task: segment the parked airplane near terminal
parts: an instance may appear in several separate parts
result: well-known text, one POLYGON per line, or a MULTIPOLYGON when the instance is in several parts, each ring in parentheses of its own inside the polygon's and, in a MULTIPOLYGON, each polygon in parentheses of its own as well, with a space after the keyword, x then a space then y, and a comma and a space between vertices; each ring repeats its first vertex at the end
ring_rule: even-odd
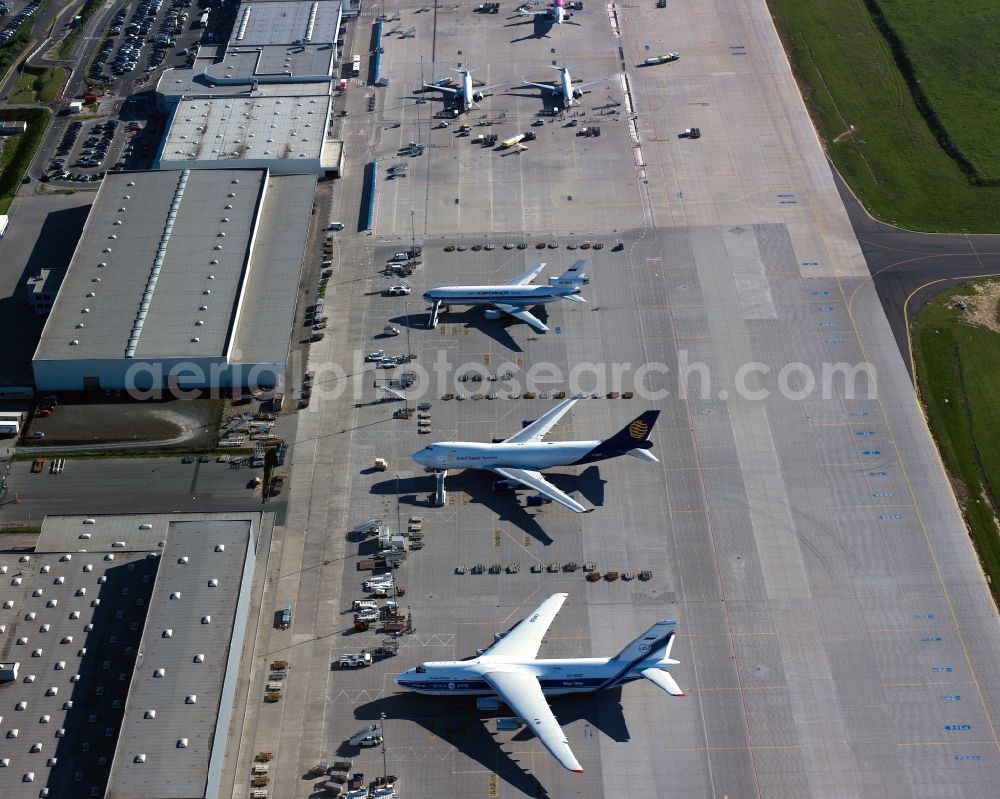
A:
POLYGON ((497 695, 535 734, 548 751, 567 769, 579 773, 583 771, 546 700, 545 696, 600 691, 645 678, 672 696, 685 696, 668 670, 679 662, 669 657, 676 634, 676 620, 661 620, 611 658, 537 659, 542 639, 569 594, 559 592, 549 597, 529 616, 518 623, 507 634, 497 634, 493 645, 467 660, 426 662, 397 676, 396 683, 403 688, 428 695, 497 695))
POLYGON ((603 441, 580 441, 546 442, 542 440, 581 397, 577 396, 563 401, 542 416, 502 442, 488 443, 449 441, 431 444, 414 453, 412 457, 418 464, 436 469, 471 468, 489 470, 503 478, 520 484, 576 512, 590 512, 594 508, 587 508, 546 480, 539 470, 551 467, 588 464, 625 455, 656 463, 659 459, 650 452, 653 443, 648 438, 660 412, 652 409, 643 413, 614 435, 603 441))
POLYGON ((585 89, 598 84, 606 82, 607 78, 598 79, 574 85, 570 72, 571 67, 548 65, 549 67, 560 71, 560 77, 558 83, 540 83, 525 81, 525 85, 535 87, 551 93, 557 101, 561 103, 561 109, 566 109, 577 103, 583 95, 585 89))
POLYGON ((566 9, 564 0, 554 0, 553 4, 547 7, 542 11, 537 13, 536 16, 543 16, 551 21, 555 24, 569 24, 580 25, 577 23, 568 21, 576 12, 566 9))
POLYGON ((585 260, 578 260, 557 278, 551 277, 546 285, 530 285, 531 281, 543 270, 546 264, 541 263, 518 277, 499 286, 452 286, 435 288, 423 293, 423 299, 433 304, 428 326, 432 328, 436 326, 440 305, 489 305, 494 307, 484 313, 488 319, 498 319, 502 314, 506 314, 530 325, 538 332, 547 332, 549 328, 526 309, 530 306, 549 303, 563 298, 578 303, 587 303, 579 294, 582 286, 589 282, 582 270, 585 260))
POLYGON ((452 68, 450 70, 462 75, 461 85, 453 88, 443 81, 423 85, 424 90, 437 90, 451 96, 459 107, 462 112, 466 112, 474 108, 479 108, 478 103, 482 101, 490 90, 501 87, 504 83, 476 86, 471 75, 478 69, 469 69, 463 70, 452 68))

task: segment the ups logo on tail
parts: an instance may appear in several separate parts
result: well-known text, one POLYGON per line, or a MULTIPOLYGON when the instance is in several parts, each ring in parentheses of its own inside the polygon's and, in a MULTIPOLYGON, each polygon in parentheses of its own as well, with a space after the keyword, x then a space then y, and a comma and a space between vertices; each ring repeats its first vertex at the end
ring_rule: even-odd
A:
POLYGON ((629 433, 632 438, 638 440, 644 439, 649 430, 649 425, 644 422, 640 419, 637 419, 630 424, 628 428, 629 433))

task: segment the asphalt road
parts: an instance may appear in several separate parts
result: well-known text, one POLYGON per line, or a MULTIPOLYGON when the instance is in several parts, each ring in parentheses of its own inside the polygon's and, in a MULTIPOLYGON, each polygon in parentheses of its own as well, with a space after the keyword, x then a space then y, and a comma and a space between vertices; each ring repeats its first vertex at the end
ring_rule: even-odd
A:
POLYGON ((914 232, 882 223, 870 217, 846 186, 840 176, 834 171, 835 181, 842 197, 900 351, 912 376, 907 331, 908 321, 919 307, 944 289, 969 279, 1000 274, 1000 235, 934 234, 914 232))

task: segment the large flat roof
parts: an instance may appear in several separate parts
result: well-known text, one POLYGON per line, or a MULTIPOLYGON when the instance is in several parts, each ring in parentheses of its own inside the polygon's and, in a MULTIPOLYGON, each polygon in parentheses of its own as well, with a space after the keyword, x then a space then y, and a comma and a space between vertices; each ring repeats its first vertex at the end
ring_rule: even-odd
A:
POLYGON ((328 94, 308 97, 240 97, 184 99, 176 106, 160 156, 160 164, 187 161, 215 161, 261 159, 318 159, 322 151, 331 99, 328 94))
POLYGON ((46 517, 34 552, 0 552, 0 640, 6 641, 0 661, 20 664, 16 681, 3 686, 0 703, 0 757, 8 762, 0 771, 0 793, 5 799, 36 798, 45 786, 52 796, 102 795, 111 778, 107 795, 176 799, 202 796, 215 759, 222 757, 215 722, 232 697, 223 689, 228 679, 236 679, 229 656, 236 623, 244 623, 236 608, 253 568, 247 559, 248 547, 260 528, 260 513, 46 517), (137 776, 113 764, 130 753, 126 745, 141 746, 152 753, 173 736, 189 738, 188 747, 165 753, 137 776), (152 658, 168 669, 150 688, 142 678, 152 658), (158 707, 154 720, 144 718, 147 707, 158 707), (194 705, 184 702, 190 692, 198 695, 194 705), (149 778, 159 781, 154 791, 146 786, 149 778), (201 624, 202 615, 212 615, 211 624, 201 624), (195 664, 194 655, 203 653, 205 661, 195 664), (170 638, 162 638, 163 629, 173 629, 170 638))
POLYGON ((340 3, 332 0, 275 0, 271 2, 245 2, 238 8, 231 41, 236 45, 259 44, 291 44, 308 43, 319 44, 336 42, 342 11, 340 3))
POLYGON ((256 520, 248 515, 233 517, 218 516, 195 519, 171 519, 141 644, 141 654, 133 676, 105 799, 189 799, 206 795, 211 761, 216 747, 224 744, 228 729, 216 729, 223 701, 231 704, 234 697, 223 694, 239 599, 247 563, 249 538, 256 533, 256 520))
POLYGON ((177 68, 164 71, 157 85, 157 91, 168 98, 192 97, 313 95, 328 92, 334 71, 337 48, 331 44, 309 45, 251 45, 224 47, 203 47, 191 68, 177 68))
POLYGON ((240 361, 252 350, 266 354, 268 362, 283 362, 288 343, 288 330, 295 307, 295 292, 269 303, 253 270, 279 270, 279 278, 297 286, 307 234, 315 177, 271 176, 264 169, 207 169, 108 174, 95 202, 34 356, 34 360, 228 358, 238 337, 244 348, 240 361), (261 220, 277 216, 283 225, 287 251, 276 255, 272 244, 257 234, 261 220), (238 313, 243 306, 257 309, 266 304, 268 313, 238 313), (282 323, 286 331, 284 338, 274 339, 274 326, 282 323), (259 334, 268 340, 254 344, 259 334))

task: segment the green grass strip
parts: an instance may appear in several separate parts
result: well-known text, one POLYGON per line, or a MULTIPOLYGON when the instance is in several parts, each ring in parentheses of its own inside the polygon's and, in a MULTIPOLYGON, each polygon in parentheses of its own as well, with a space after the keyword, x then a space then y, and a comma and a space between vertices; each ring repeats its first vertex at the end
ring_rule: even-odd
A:
POLYGON ((1000 536, 997 520, 1000 494, 1000 448, 997 443, 1000 432, 1000 404, 995 400, 1000 394, 1000 333, 968 323, 968 311, 960 309, 959 302, 968 305, 975 292, 974 285, 964 285, 944 292, 926 304, 918 313, 911 330, 914 360, 919 391, 931 431, 950 477, 973 541, 996 598, 1000 599, 1000 536))
MULTIPOLYGON (((808 107, 834 164, 871 215, 910 229, 940 232, 995 232, 1000 225, 1000 186, 972 182, 957 160, 945 148, 924 117, 884 35, 879 30, 865 0, 768 0, 808 107)), ((988 45, 995 32, 962 40, 954 40, 954 31, 963 29, 960 18, 967 6, 963 3, 894 3, 878 0, 884 19, 895 24, 904 10, 911 22, 897 33, 914 63, 914 75, 933 106, 948 89, 944 79, 951 70, 968 82, 968 68, 981 58, 980 71, 993 70, 985 92, 996 75, 996 53, 988 45), (955 58, 917 58, 909 41, 927 27, 951 31, 948 47, 964 50, 961 71, 955 67, 955 58)), ((985 147, 995 147, 999 109, 994 95, 991 101, 964 108, 960 120, 949 103, 934 109, 949 138, 970 150, 963 155, 986 173, 993 167, 979 155, 985 147)), ((974 8, 986 0, 973 0, 974 8)))

